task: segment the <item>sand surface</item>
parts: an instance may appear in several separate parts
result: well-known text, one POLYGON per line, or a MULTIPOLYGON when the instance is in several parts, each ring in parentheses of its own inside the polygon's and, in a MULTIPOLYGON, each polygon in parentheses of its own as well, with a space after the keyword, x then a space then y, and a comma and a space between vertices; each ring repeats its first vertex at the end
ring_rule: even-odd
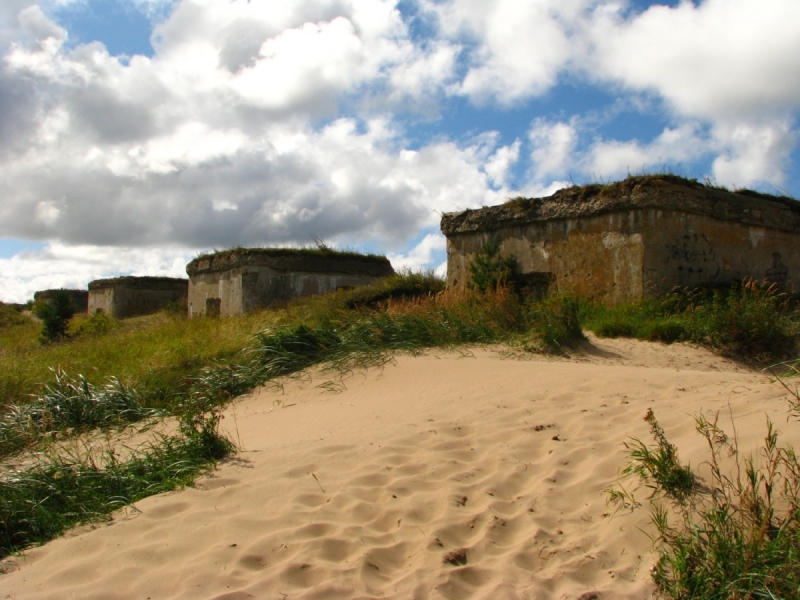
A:
POLYGON ((510 358, 497 349, 472 349, 460 353, 432 352, 420 357, 402 356, 380 369, 352 373, 342 380, 321 371, 245 397, 227 411, 224 426, 243 450, 189 489, 146 499, 118 514, 112 523, 82 528, 15 559, 16 570, 0 577, 0 598, 39 599, 276 599, 398 598, 413 599, 650 598, 653 591, 648 572, 655 559, 651 551, 647 504, 636 511, 613 514, 604 493, 625 463, 624 441, 633 435, 649 440, 644 414, 651 407, 684 461, 698 464, 705 459, 704 440, 694 432, 693 414, 723 412, 722 425, 729 428, 732 413, 741 450, 753 448, 764 437, 767 414, 784 433, 783 440, 800 446, 799 424, 786 422, 786 391, 763 375, 694 347, 619 340, 594 340, 583 353, 570 359, 510 358))

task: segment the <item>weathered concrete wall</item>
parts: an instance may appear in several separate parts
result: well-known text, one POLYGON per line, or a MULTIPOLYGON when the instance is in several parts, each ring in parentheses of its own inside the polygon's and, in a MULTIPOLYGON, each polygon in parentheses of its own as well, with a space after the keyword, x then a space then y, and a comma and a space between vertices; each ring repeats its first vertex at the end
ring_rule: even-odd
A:
POLYGON ((63 291, 68 293, 78 312, 86 312, 88 307, 88 290, 66 289, 48 289, 50 290, 37 291, 34 295, 34 301, 42 301, 49 302, 52 298, 53 294, 58 291, 63 291))
POLYGON ((448 287, 463 288, 470 280, 470 264, 490 239, 499 245, 501 256, 515 255, 518 261, 518 275, 530 283, 531 292, 538 297, 554 291, 566 291, 586 297, 604 297, 616 302, 629 298, 640 298, 643 293, 642 267, 644 258, 641 228, 631 227, 634 215, 621 215, 607 215, 584 219, 568 219, 449 237, 447 243, 448 287))
POLYGON ((239 249, 196 259, 187 266, 190 279, 188 300, 190 317, 209 315, 227 316, 256 310, 285 303, 294 298, 319 294, 370 283, 380 278, 393 274, 391 266, 386 258, 372 257, 359 258, 349 255, 305 256, 295 251, 282 256, 277 249, 273 255, 267 251, 239 249))
POLYGON ((470 281, 469 265, 490 239, 500 246, 500 256, 516 255, 522 280, 540 281, 536 294, 557 290, 617 303, 671 290, 676 286, 724 283, 748 278, 772 281, 793 290, 800 290, 800 203, 789 199, 746 196, 686 183, 645 178, 631 178, 620 184, 563 190, 550 198, 516 201, 507 205, 443 216, 442 229, 447 237, 448 287, 462 288, 470 281))
POLYGON ((675 286, 691 286, 738 281, 749 278, 761 281, 767 280, 794 292, 800 290, 800 235, 793 232, 726 221, 700 215, 651 211, 647 215, 646 251, 643 275, 650 294, 667 292, 675 286))
POLYGON ((120 278, 97 280, 89 283, 89 314, 102 311, 116 318, 122 318, 150 314, 158 311, 170 302, 178 302, 186 298, 188 293, 188 280, 184 279, 161 277, 118 277, 120 278))

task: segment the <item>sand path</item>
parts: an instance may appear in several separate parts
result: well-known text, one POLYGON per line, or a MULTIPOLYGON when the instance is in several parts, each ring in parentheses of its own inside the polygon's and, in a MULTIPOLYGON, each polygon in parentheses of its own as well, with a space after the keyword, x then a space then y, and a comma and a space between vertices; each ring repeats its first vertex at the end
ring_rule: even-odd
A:
POLYGON ((732 412, 742 449, 754 447, 764 435, 766 412, 786 434, 784 440, 800 445, 799 424, 786 422, 785 391, 767 378, 700 349, 621 340, 595 340, 585 353, 571 359, 511 359, 494 349, 397 357, 395 363, 339 380, 320 372, 244 398, 228 411, 224 425, 243 450, 189 489, 146 499, 117 517, 112 524, 78 530, 18 558, 18 569, 0 578, 0 597, 27 599, 263 599, 412 598, 418 599, 647 598, 653 595, 648 570, 653 563, 646 506, 631 514, 611 514, 604 493, 626 461, 622 443, 631 435, 647 439, 648 429, 642 418, 650 406, 683 458, 697 464, 704 458, 704 442, 694 431, 693 413, 732 412))

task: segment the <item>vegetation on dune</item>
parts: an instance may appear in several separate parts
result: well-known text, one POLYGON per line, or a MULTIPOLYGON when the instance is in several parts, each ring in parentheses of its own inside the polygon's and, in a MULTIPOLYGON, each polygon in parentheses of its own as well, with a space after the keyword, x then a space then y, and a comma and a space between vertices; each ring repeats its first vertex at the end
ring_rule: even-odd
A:
MULTIPOLYGON (((710 479, 699 485, 689 466, 680 463, 675 447, 667 440, 651 409, 645 418, 650 425, 655 444, 650 446, 635 438, 627 447, 631 462, 623 472, 623 477, 634 476, 651 491, 651 521, 657 532, 655 543, 658 559, 651 573, 658 590, 663 596, 677 600, 728 600, 796 598, 800 596, 800 462, 792 446, 779 444, 778 435, 771 422, 767 421, 767 433, 759 456, 741 458, 735 437, 731 439, 719 425, 717 416, 711 421, 701 415, 695 418, 697 432, 705 438, 709 453, 710 479)), ((631 491, 620 485, 607 490, 609 502, 633 509, 639 505, 631 491)), ((790 410, 796 422, 800 416, 800 400, 794 391, 790 410)))
MULTIPOLYGON (((513 261, 498 258, 497 248, 486 247, 473 268, 473 285, 467 291, 444 290, 444 283, 431 273, 402 273, 369 286, 299 300, 281 309, 222 319, 189 319, 178 309, 117 322, 106 315, 74 316, 61 340, 41 346, 37 338, 41 326, 18 312, 0 306, 0 388, 7 412, 0 424, 0 454, 34 447, 48 451, 30 467, 0 476, 0 555, 45 541, 77 523, 105 518, 114 509, 150 494, 185 485, 234 447, 217 432, 222 405, 265 382, 318 365, 341 371, 386 363, 396 351, 417 352, 430 347, 506 343, 524 351, 564 353, 582 343, 584 327, 602 336, 629 336, 668 342, 687 340, 754 361, 794 353, 799 321, 795 301, 773 286, 748 282, 725 289, 680 291, 633 305, 612 308, 559 294, 534 303, 513 290, 513 261), (122 459, 111 451, 102 460, 66 455, 41 442, 99 428, 112 429, 171 414, 181 422, 179 434, 162 437, 147 448, 122 459)), ((762 463, 747 462, 736 480, 717 468, 711 494, 700 485, 689 467, 683 465, 652 412, 648 416, 655 447, 635 439, 629 445, 631 464, 625 472, 650 487, 657 501, 653 519, 659 533, 659 561, 653 573, 660 590, 672 598, 734 598, 793 597, 774 581, 797 587, 800 503, 800 467, 791 448, 781 447, 770 427, 762 463), (712 594, 713 586, 728 592, 712 594)), ((698 429, 712 448, 712 467, 728 439, 715 424, 698 418, 698 429)), ((610 495, 623 504, 636 501, 622 488, 610 495)))
POLYGON ((161 438, 123 460, 110 448, 100 461, 93 455, 80 456, 51 453, 32 466, 0 476, 0 557, 32 545, 49 541, 74 525, 106 519, 115 510, 146 497, 188 485, 204 470, 213 467, 216 461, 234 450, 233 444, 218 433, 219 411, 205 412, 189 411, 181 416, 180 434, 161 438))
POLYGON ((598 304, 584 307, 584 326, 601 337, 628 337, 665 342, 688 341, 703 345, 728 355, 755 361, 773 361, 787 358, 796 351, 800 322, 796 300, 774 285, 750 280, 727 287, 712 289, 681 289, 659 298, 647 298, 638 303, 609 307, 598 304))

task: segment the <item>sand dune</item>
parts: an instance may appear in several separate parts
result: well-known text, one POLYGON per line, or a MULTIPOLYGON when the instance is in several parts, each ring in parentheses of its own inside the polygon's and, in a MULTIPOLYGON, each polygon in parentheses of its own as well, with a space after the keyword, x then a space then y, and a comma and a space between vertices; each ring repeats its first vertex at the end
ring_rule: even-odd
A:
POLYGON ((226 412, 225 428, 243 450, 190 489, 146 499, 97 529, 83 528, 16 559, 18 569, 0 578, 0 597, 31 599, 98 598, 274 599, 399 598, 431 599, 648 598, 653 594, 648 571, 653 562, 646 505, 632 514, 611 514, 604 493, 626 461, 622 443, 631 435, 647 439, 648 427, 642 418, 650 406, 685 460, 702 462, 704 442, 694 431, 693 413, 732 412, 742 449, 754 447, 764 435, 766 413, 787 433, 784 439, 800 445, 797 424, 787 425, 785 391, 767 378, 700 349, 620 340, 596 340, 584 353, 571 359, 513 358, 496 349, 476 349, 463 353, 430 353, 421 357, 401 356, 382 369, 354 373, 342 380, 319 371, 243 398, 226 412))

